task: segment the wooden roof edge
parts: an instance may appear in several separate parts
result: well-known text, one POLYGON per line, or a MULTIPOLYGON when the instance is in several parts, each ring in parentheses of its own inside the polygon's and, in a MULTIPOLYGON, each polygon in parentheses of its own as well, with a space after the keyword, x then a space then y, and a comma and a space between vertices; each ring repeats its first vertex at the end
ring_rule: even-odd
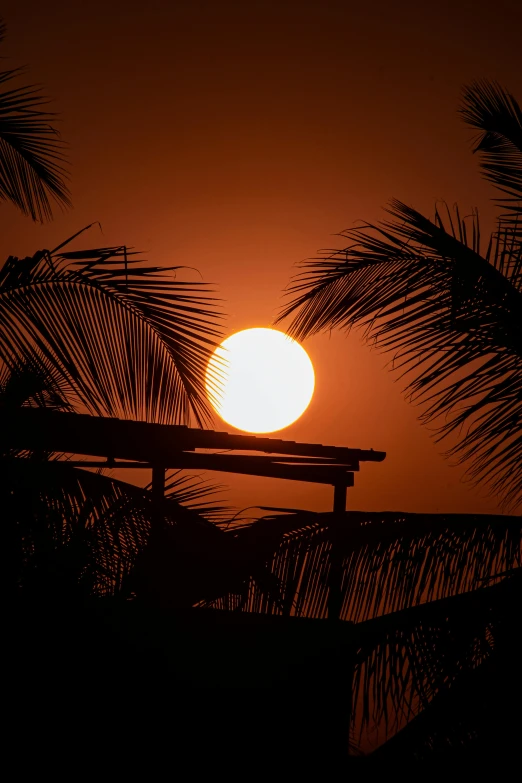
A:
MULTIPOLYGON (((329 457, 343 461, 348 460, 382 462, 386 456, 386 452, 300 442, 264 436, 238 434, 194 428, 183 425, 160 424, 134 420, 104 417, 26 407, 16 410, 0 411, 0 437, 13 448, 31 448, 27 441, 38 439, 38 434, 49 437, 50 442, 55 434, 66 435, 70 441, 75 441, 75 436, 82 440, 84 448, 88 442, 103 437, 111 444, 121 437, 127 437, 135 443, 138 436, 150 439, 150 448, 162 451, 161 443, 183 450, 208 449, 225 449, 308 456, 329 457)), ((61 446, 56 449, 52 450, 75 451, 61 446)), ((94 453, 77 448, 76 453, 94 453)), ((120 454, 106 454, 114 457, 126 458, 120 454)))

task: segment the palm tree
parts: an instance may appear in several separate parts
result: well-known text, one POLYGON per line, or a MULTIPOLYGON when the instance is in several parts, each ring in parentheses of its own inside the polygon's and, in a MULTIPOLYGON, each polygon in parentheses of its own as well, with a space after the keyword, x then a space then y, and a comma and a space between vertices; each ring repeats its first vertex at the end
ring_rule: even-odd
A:
POLYGON ((349 241, 345 248, 326 252, 327 256, 306 262, 290 288, 291 301, 284 307, 278 321, 292 315, 289 332, 300 339, 333 328, 362 327, 365 337, 380 349, 393 353, 392 367, 407 378, 406 391, 411 401, 423 404, 421 422, 435 424, 439 439, 450 436, 458 440, 447 452, 467 464, 467 476, 499 495, 506 509, 514 509, 522 500, 522 295, 522 111, 515 98, 496 84, 481 80, 465 88, 460 113, 466 122, 479 132, 472 148, 481 155, 482 172, 502 193, 500 216, 495 230, 484 248, 477 212, 463 218, 459 212, 437 206, 433 220, 395 199, 386 212, 393 218, 377 225, 367 224, 340 234, 349 241))
MULTIPOLYGON (((41 251, 26 259, 8 258, 0 272, 0 406, 6 411, 25 405, 176 424, 209 423, 212 415, 203 383, 207 362, 220 337, 219 321, 221 316, 207 285, 178 279, 179 268, 159 268, 139 260, 125 247, 95 248, 73 251, 66 248, 80 233, 51 251, 41 251)), ((140 489, 103 472, 93 473, 60 461, 61 454, 6 452, 2 449, 1 504, 5 513, 4 550, 11 589, 44 595, 44 584, 54 594, 76 595, 80 588, 87 595, 113 595, 120 591, 140 552, 148 545, 152 511, 151 488, 140 489)), ((172 473, 168 480, 164 518, 166 525, 182 525, 171 537, 182 536, 181 528, 196 526, 203 546, 206 536, 217 532, 214 523, 223 510, 210 499, 214 488, 199 480, 172 473)))
MULTIPOLYGON (((51 199, 62 207, 70 207, 70 195, 66 183, 67 176, 65 152, 65 146, 53 124, 57 116, 44 108, 48 102, 35 85, 5 89, 0 94, 0 200, 9 201, 25 215, 30 216, 33 220, 42 222, 52 218, 51 199)), ((23 68, 0 71, 0 85, 6 85, 23 73, 23 68)), ((5 36, 5 23, 0 19, 0 44, 5 36)))

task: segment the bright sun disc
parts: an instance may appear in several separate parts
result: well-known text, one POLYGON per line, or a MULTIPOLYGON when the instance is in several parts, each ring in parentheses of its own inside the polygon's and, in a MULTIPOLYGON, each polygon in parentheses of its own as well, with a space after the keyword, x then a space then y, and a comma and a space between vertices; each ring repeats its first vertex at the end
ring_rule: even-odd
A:
POLYGON ((235 428, 254 433, 274 432, 288 426, 299 418, 308 406, 313 394, 315 379, 312 362, 301 345, 284 333, 270 328, 251 328, 236 333, 224 340, 214 353, 209 362, 206 375, 206 390, 211 404, 222 419, 235 428))

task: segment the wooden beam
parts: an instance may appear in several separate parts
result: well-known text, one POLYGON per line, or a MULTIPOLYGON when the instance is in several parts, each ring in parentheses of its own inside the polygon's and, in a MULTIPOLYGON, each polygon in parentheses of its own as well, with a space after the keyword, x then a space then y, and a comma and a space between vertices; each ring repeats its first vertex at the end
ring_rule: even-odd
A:
POLYGON ((336 465, 305 465, 283 464, 275 462, 265 462, 258 459, 254 456, 240 455, 203 454, 199 453, 181 452, 175 458, 173 454, 167 467, 182 469, 196 469, 292 480, 315 483, 330 484, 343 483, 347 486, 353 486, 354 482, 353 472, 348 472, 346 466, 336 465))
MULTIPOLYGON (((341 482, 343 486, 353 487, 354 483, 354 475, 346 467, 337 465, 291 464, 283 464, 271 461, 261 462, 257 461, 255 457, 247 455, 228 455, 200 454, 188 452, 180 452, 176 459, 172 458, 166 469, 195 469, 291 480, 332 485, 341 482)), ((86 461, 72 460, 63 463, 80 468, 105 468, 110 467, 111 469, 140 468, 150 469, 150 464, 133 462, 117 462, 109 464, 100 460, 96 461, 86 461)))

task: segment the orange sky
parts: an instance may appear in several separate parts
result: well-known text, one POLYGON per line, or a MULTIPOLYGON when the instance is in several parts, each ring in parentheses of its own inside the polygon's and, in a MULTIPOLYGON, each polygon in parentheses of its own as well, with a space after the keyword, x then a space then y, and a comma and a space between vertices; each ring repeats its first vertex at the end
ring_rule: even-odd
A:
MULTIPOLYGON (((295 264, 325 247, 336 247, 342 241, 332 236, 360 219, 377 221, 386 202, 393 196, 431 214, 436 198, 459 203, 464 210, 478 205, 487 225, 493 213, 489 200, 494 193, 479 177, 477 164, 469 151, 470 133, 456 115, 461 85, 480 77, 496 79, 522 101, 522 4, 517 0, 498 0, 493 4, 444 0, 421 9, 421 2, 355 4, 347 1, 218 2, 214 0, 134 3, 8 2, 1 9, 9 30, 2 54, 11 58, 4 68, 27 63, 30 80, 41 82, 63 116, 62 133, 71 146, 73 210, 45 226, 34 225, 9 206, 0 205, 0 254, 23 256, 54 245, 88 223, 100 219, 105 235, 92 234, 92 244, 135 245, 156 263, 192 265, 218 287, 229 316, 227 331, 270 325, 295 264)), ((304 343, 316 369, 316 395, 302 419, 279 434, 290 439, 388 451, 386 463, 363 466, 347 502, 353 508, 415 511, 495 512, 498 504, 461 484, 462 469, 449 467, 426 430, 416 422, 416 411, 403 401, 400 384, 384 369, 387 358, 369 350, 357 337, 337 333, 304 343)), ((330 509, 333 491, 327 487, 259 479, 219 477, 233 485, 228 497, 240 507, 256 503, 330 509)))

